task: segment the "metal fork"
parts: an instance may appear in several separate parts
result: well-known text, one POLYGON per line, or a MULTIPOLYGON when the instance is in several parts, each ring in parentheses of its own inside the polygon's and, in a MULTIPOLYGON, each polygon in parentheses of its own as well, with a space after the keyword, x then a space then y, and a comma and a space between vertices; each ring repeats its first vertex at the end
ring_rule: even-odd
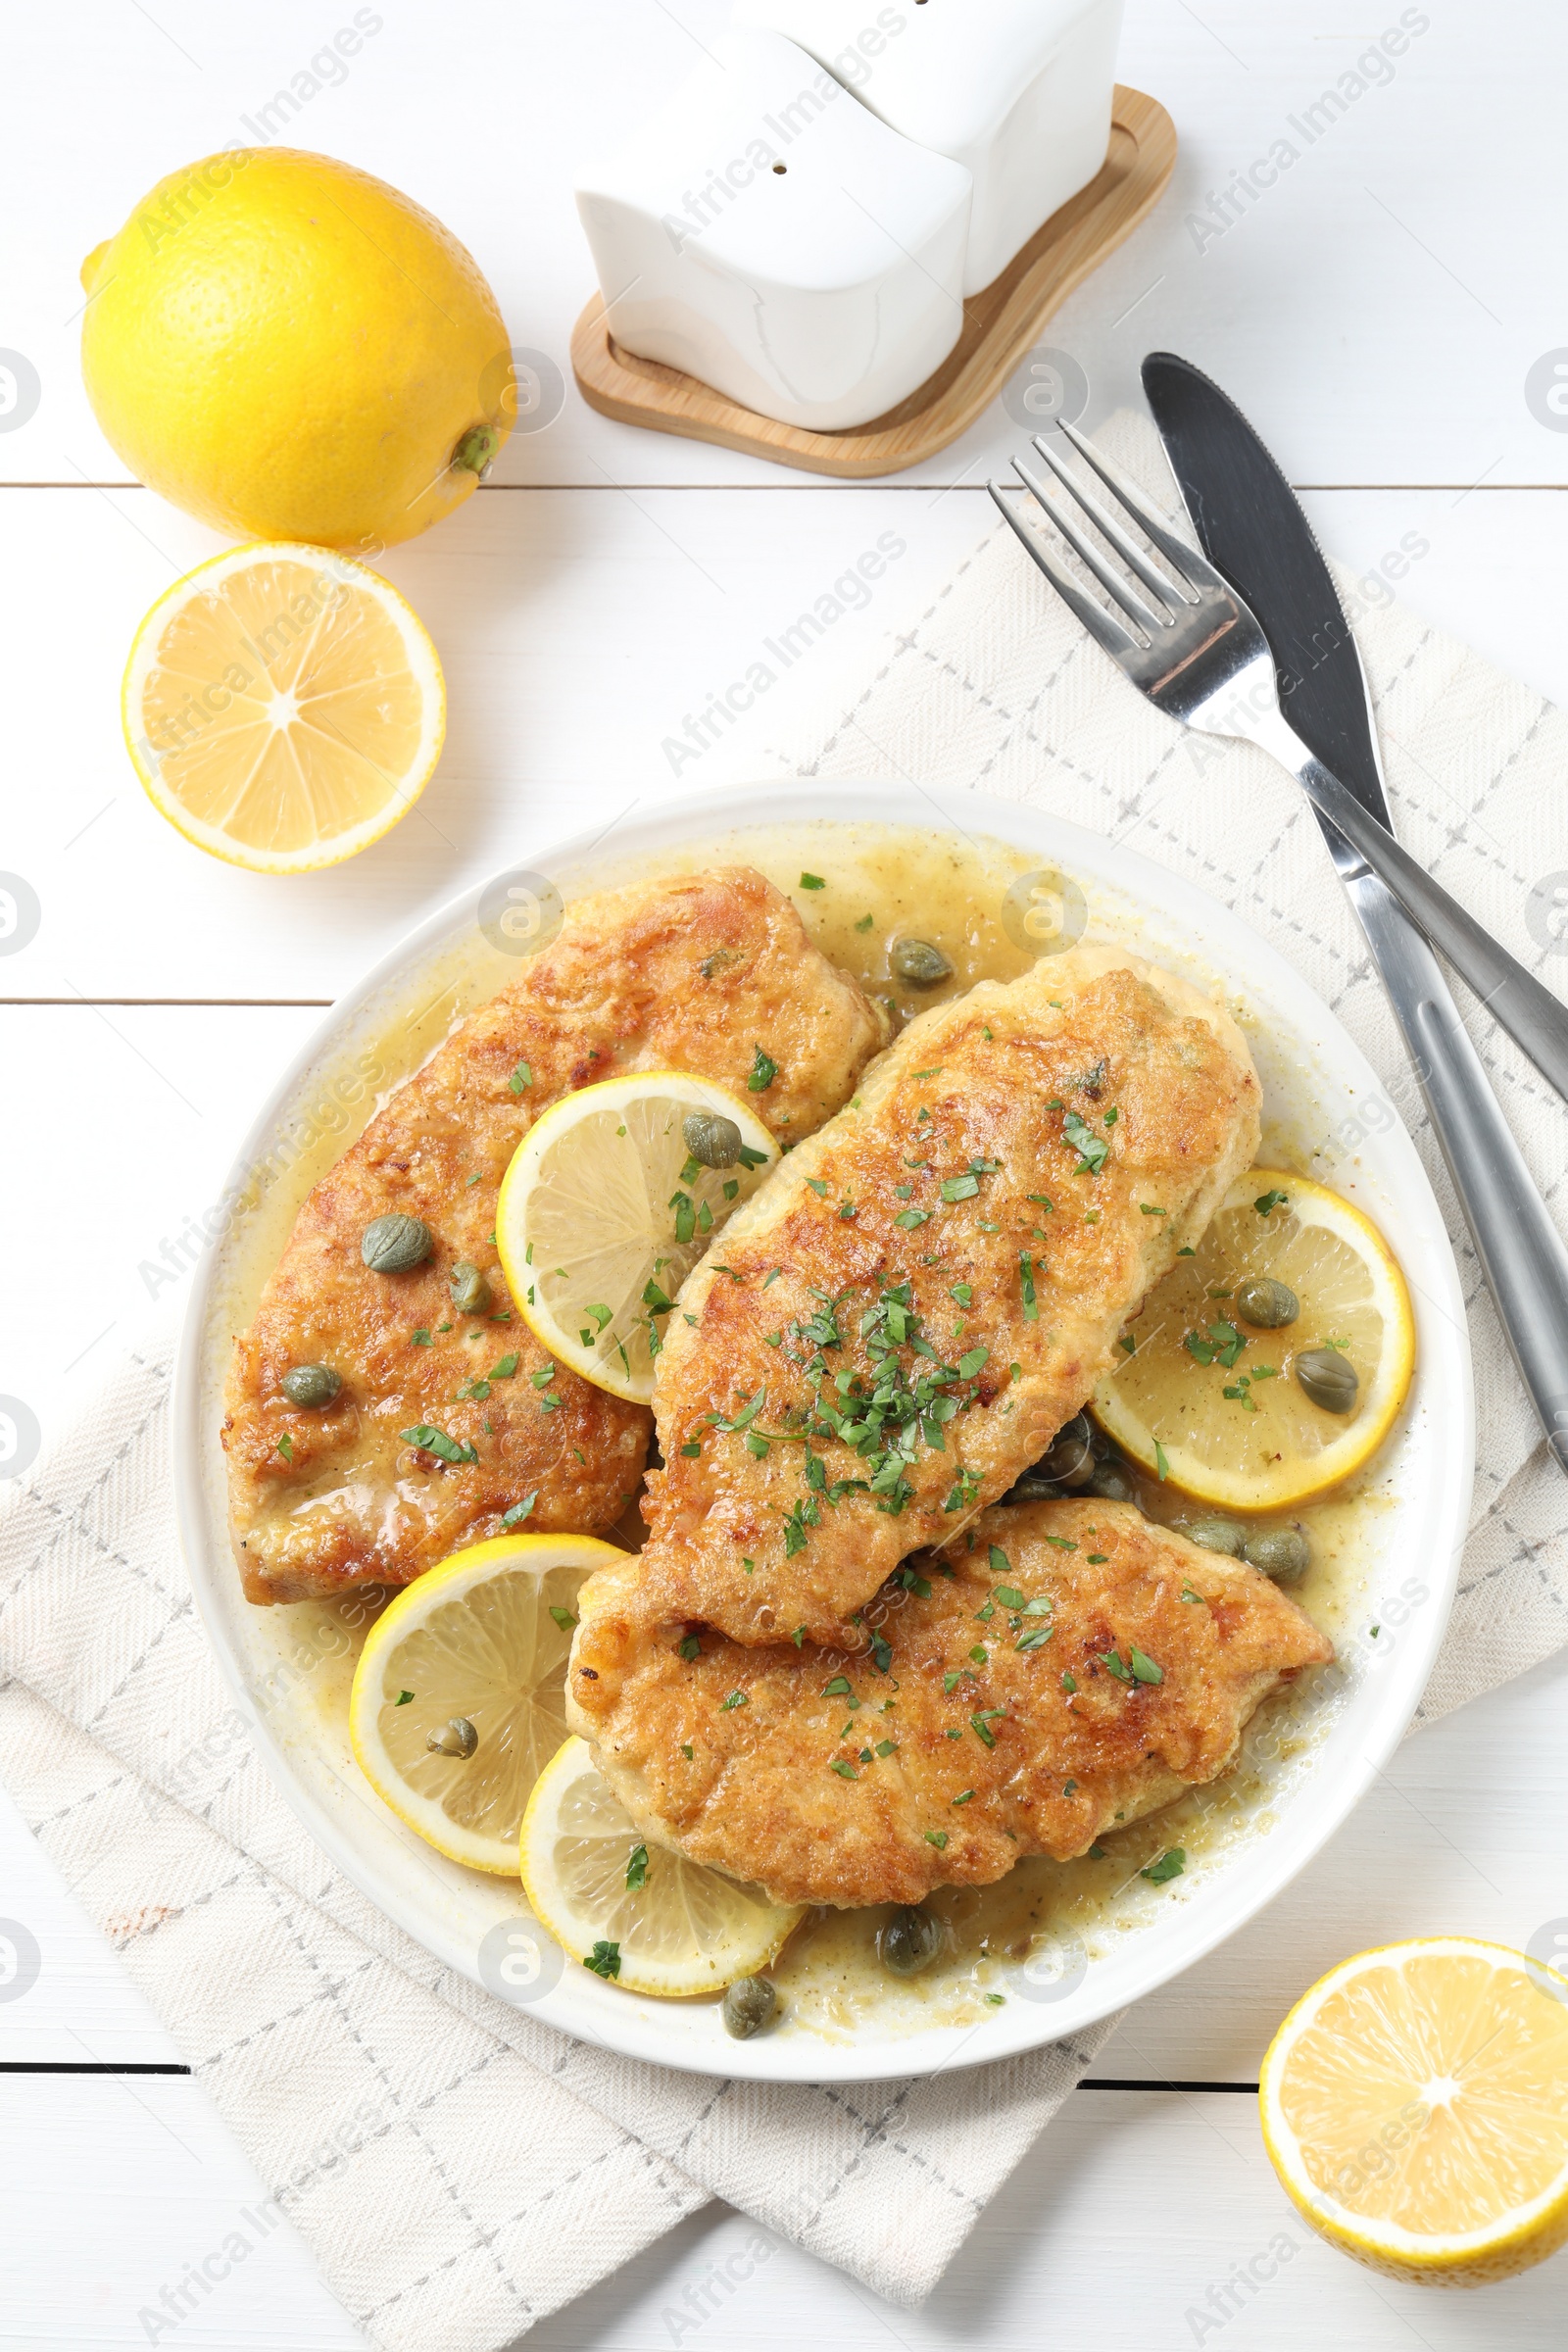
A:
POLYGON ((1111 512, 1038 435, 1032 445, 1126 570, 1110 563, 1046 482, 1016 459, 1012 463, 1022 484, 1117 609, 1111 612, 1086 589, 1040 530, 1026 521, 996 479, 990 493, 1031 558, 1084 626, 1156 710, 1200 733, 1254 741, 1294 775, 1315 807, 1334 823, 1557 1092, 1568 1098, 1568 1009, 1441 887, 1299 739, 1281 710, 1274 658, 1253 612, 1205 559, 1175 534, 1123 470, 1063 419, 1057 427, 1169 568, 1163 571, 1111 512))

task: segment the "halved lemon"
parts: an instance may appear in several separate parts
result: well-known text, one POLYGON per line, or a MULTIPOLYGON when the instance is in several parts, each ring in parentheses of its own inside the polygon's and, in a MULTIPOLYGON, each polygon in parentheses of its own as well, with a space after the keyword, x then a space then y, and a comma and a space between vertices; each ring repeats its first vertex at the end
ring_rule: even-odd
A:
POLYGON ((542 1771, 522 1821, 519 1870, 533 1914, 564 1950, 629 1991, 668 1998, 693 1997, 716 1991, 769 1964, 804 1914, 802 1908, 776 1905, 762 1890, 647 1842, 599 1771, 588 1743, 574 1735, 542 1771))
POLYGON ((1568 1978, 1504 1947, 1461 1936, 1408 1941, 1358 1954, 1325 1976, 1289 2014, 1266 2056, 1259 2088, 1264 2142, 1283 2184, 1308 2224, 1349 2254, 1392 2277, 1451 2284, 1476 2284, 1511 2276, 1535 2264, 1568 2240, 1568 1978))
POLYGON ((1255 1168, 1234 1184, 1193 1255, 1180 1258, 1126 1328, 1114 1369, 1097 1388, 1092 1408, 1108 1435, 1140 1464, 1201 1500, 1240 1510, 1286 1509, 1338 1483, 1365 1463, 1385 1438, 1408 1392, 1414 1361, 1414 1323, 1403 1276, 1382 1238, 1364 1215, 1325 1186, 1282 1172, 1255 1168), (1301 1357, 1325 1351, 1354 1371, 1357 1380, 1350 1410, 1337 1413, 1312 1400, 1297 1375, 1301 1357), (1294 1292, 1300 1311, 1289 1325, 1271 1330, 1249 1323, 1236 1301, 1245 1283, 1269 1277, 1294 1292))
POLYGON ((384 834, 416 800, 438 761, 445 731, 445 685, 433 643, 410 606, 384 579, 363 565, 321 548, 280 543, 246 546, 216 558, 184 576, 146 613, 132 646, 122 685, 122 722, 129 755, 154 805, 190 841, 219 858, 261 873, 297 873, 343 860, 384 834))
POLYGON ((721 1088, 683 1072, 653 1072, 612 1078, 565 1096, 539 1119, 515 1153, 501 1187, 496 1231, 501 1261, 514 1298, 534 1334, 552 1354, 600 1388, 630 1400, 649 1403, 665 1322, 681 1284, 738 1203, 749 1198, 779 1159, 779 1147, 750 1107, 721 1088), (739 1158, 712 1168, 691 1157, 684 1123, 693 1114, 731 1121, 740 1137, 739 1158))
POLYGON ((407 1587, 373 1625, 357 1667, 350 1701, 350 1734, 356 1759, 377 1793, 408 1826, 453 1860, 500 1875, 516 1876, 518 1829, 540 1771, 566 1737, 564 1690, 579 1587, 593 1570, 625 1558, 614 1546, 587 1537, 564 1534, 504 1536, 462 1550, 407 1587))

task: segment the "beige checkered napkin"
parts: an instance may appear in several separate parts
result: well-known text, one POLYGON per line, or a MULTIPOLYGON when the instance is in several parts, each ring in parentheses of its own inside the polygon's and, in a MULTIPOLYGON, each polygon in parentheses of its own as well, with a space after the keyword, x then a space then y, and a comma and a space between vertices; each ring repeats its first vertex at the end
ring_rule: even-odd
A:
MULTIPOLYGON (((836 698, 814 677, 767 697, 748 737, 730 739, 725 763, 733 774, 914 780, 951 791, 972 789, 1051 810, 1137 850, 1221 900, 1291 960, 1354 1036, 1411 1127, 1459 1259, 1475 1366, 1479 1436, 1477 1492, 1454 1615, 1420 1713, 1426 1722, 1520 1672, 1568 1642, 1568 1498, 1512 1364, 1390 1011, 1312 813, 1296 783, 1253 746, 1194 740, 1145 703, 1071 617, 999 520, 915 621, 896 635, 875 676, 846 681, 836 698)), ((1388 600, 1389 590, 1335 567, 1371 680, 1395 823, 1405 845, 1530 968, 1559 986, 1568 969, 1531 931, 1532 893, 1544 878, 1568 874, 1568 721, 1551 704, 1388 600)), ((1466 1020, 1538 1184, 1568 1232, 1568 1109, 1461 988, 1466 1020)), ((1152 424, 1125 411, 1096 435, 1170 513, 1179 502, 1152 424)))
POLYGON ((929 2080, 830 2087, 752 2085, 667 2072, 569 2040, 444 1969, 367 1902, 321 1854, 258 1763, 196 1619, 174 1529, 168 1446, 169 1335, 127 1358, 90 1411, 0 1508, 0 1775, 62 1872, 111 1938, 358 2324, 387 2352, 490 2352, 627 2260, 709 2197, 718 2195, 899 2303, 928 2293, 998 2187, 1064 2099, 1110 2027, 1065 2049, 929 2080))

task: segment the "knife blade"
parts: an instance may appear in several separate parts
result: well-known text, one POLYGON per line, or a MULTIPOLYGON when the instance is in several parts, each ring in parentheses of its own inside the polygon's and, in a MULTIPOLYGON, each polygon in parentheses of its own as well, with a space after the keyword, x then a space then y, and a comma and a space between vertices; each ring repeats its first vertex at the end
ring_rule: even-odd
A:
MULTIPOLYGON (((1143 387, 1202 552, 1255 612, 1275 660, 1283 709, 1296 732, 1379 822, 1393 831, 1369 692, 1355 638, 1305 514, 1280 468, 1241 411, 1211 379, 1176 354, 1152 353, 1142 364, 1143 387)), ((1437 1137, 1518 1369, 1556 1460, 1568 1471, 1568 1253, 1494 1096, 1432 948, 1331 820, 1318 818, 1397 1019, 1437 1137)))

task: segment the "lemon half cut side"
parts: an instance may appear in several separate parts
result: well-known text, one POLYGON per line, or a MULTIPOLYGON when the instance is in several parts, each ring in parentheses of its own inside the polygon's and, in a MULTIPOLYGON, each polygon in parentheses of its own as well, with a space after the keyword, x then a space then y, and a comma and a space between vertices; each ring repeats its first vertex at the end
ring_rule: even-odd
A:
POLYGON ((803 1915, 802 1908, 775 1904, 763 1891, 646 1840, 598 1770, 589 1743, 573 1736, 540 1775, 523 1819, 519 1868, 525 1892, 535 1916, 567 1954, 629 1991, 668 1998, 691 1998, 717 1991, 770 1964, 803 1915))
POLYGON ((651 1072, 618 1076, 568 1094, 541 1116, 514 1154, 500 1191, 496 1231, 502 1265, 517 1308, 548 1351, 593 1384, 645 1405, 652 1400, 657 1358, 679 1287, 736 1207, 749 1199, 779 1159, 779 1147, 754 1111, 724 1089, 684 1072, 651 1072), (739 1132, 741 1156, 731 1164, 710 1168, 692 1159, 683 1129, 694 1112, 731 1120, 739 1132))
POLYGON ((350 1701, 350 1733, 356 1759, 378 1795, 413 1830, 452 1860, 498 1875, 516 1876, 518 1828, 538 1775, 565 1738, 564 1680, 581 1583, 594 1570, 625 1558, 614 1546, 585 1536, 521 1534, 490 1540, 462 1550, 407 1587, 373 1625, 357 1667, 350 1701), (453 1724, 469 1725, 476 1740, 469 1755, 432 1750, 431 1738, 460 1748, 467 1735, 452 1735, 453 1724))
POLYGON ((138 628, 123 676, 122 718, 127 751, 153 805, 184 837, 210 854, 258 873, 295 874, 340 861, 376 841, 408 811, 437 765, 445 733, 445 685, 433 643, 407 601, 378 574, 325 549, 279 543, 242 547, 195 568, 155 604, 138 628))
POLYGON ((1235 1182, 1194 1253, 1180 1258, 1125 1328, 1112 1370, 1096 1389, 1091 1408, 1108 1435, 1141 1465, 1204 1502, 1239 1511, 1284 1510, 1339 1484, 1366 1463, 1386 1438, 1409 1391, 1415 1356, 1415 1326, 1405 1280, 1385 1241, 1362 1212, 1321 1184, 1281 1171, 1254 1168, 1235 1182), (1295 1375, 1299 1357, 1317 1350, 1332 1350, 1357 1375, 1353 1406, 1342 1415, 1313 1402, 1295 1375), (1273 1278, 1295 1294, 1300 1311, 1290 1325, 1269 1329, 1250 1325, 1236 1302, 1243 1285, 1256 1277, 1273 1278))
POLYGON ((1522 1954, 1477 1939, 1454 1936, 1407 1941, 1355 1955, 1322 1978, 1288 2015, 1264 2060, 1259 2094, 1265 2145, 1283 2185, 1311 2228, 1354 2257, 1393 2278, 1468 2286, 1515 2276, 1568 2241, 1568 1978, 1522 1954))

